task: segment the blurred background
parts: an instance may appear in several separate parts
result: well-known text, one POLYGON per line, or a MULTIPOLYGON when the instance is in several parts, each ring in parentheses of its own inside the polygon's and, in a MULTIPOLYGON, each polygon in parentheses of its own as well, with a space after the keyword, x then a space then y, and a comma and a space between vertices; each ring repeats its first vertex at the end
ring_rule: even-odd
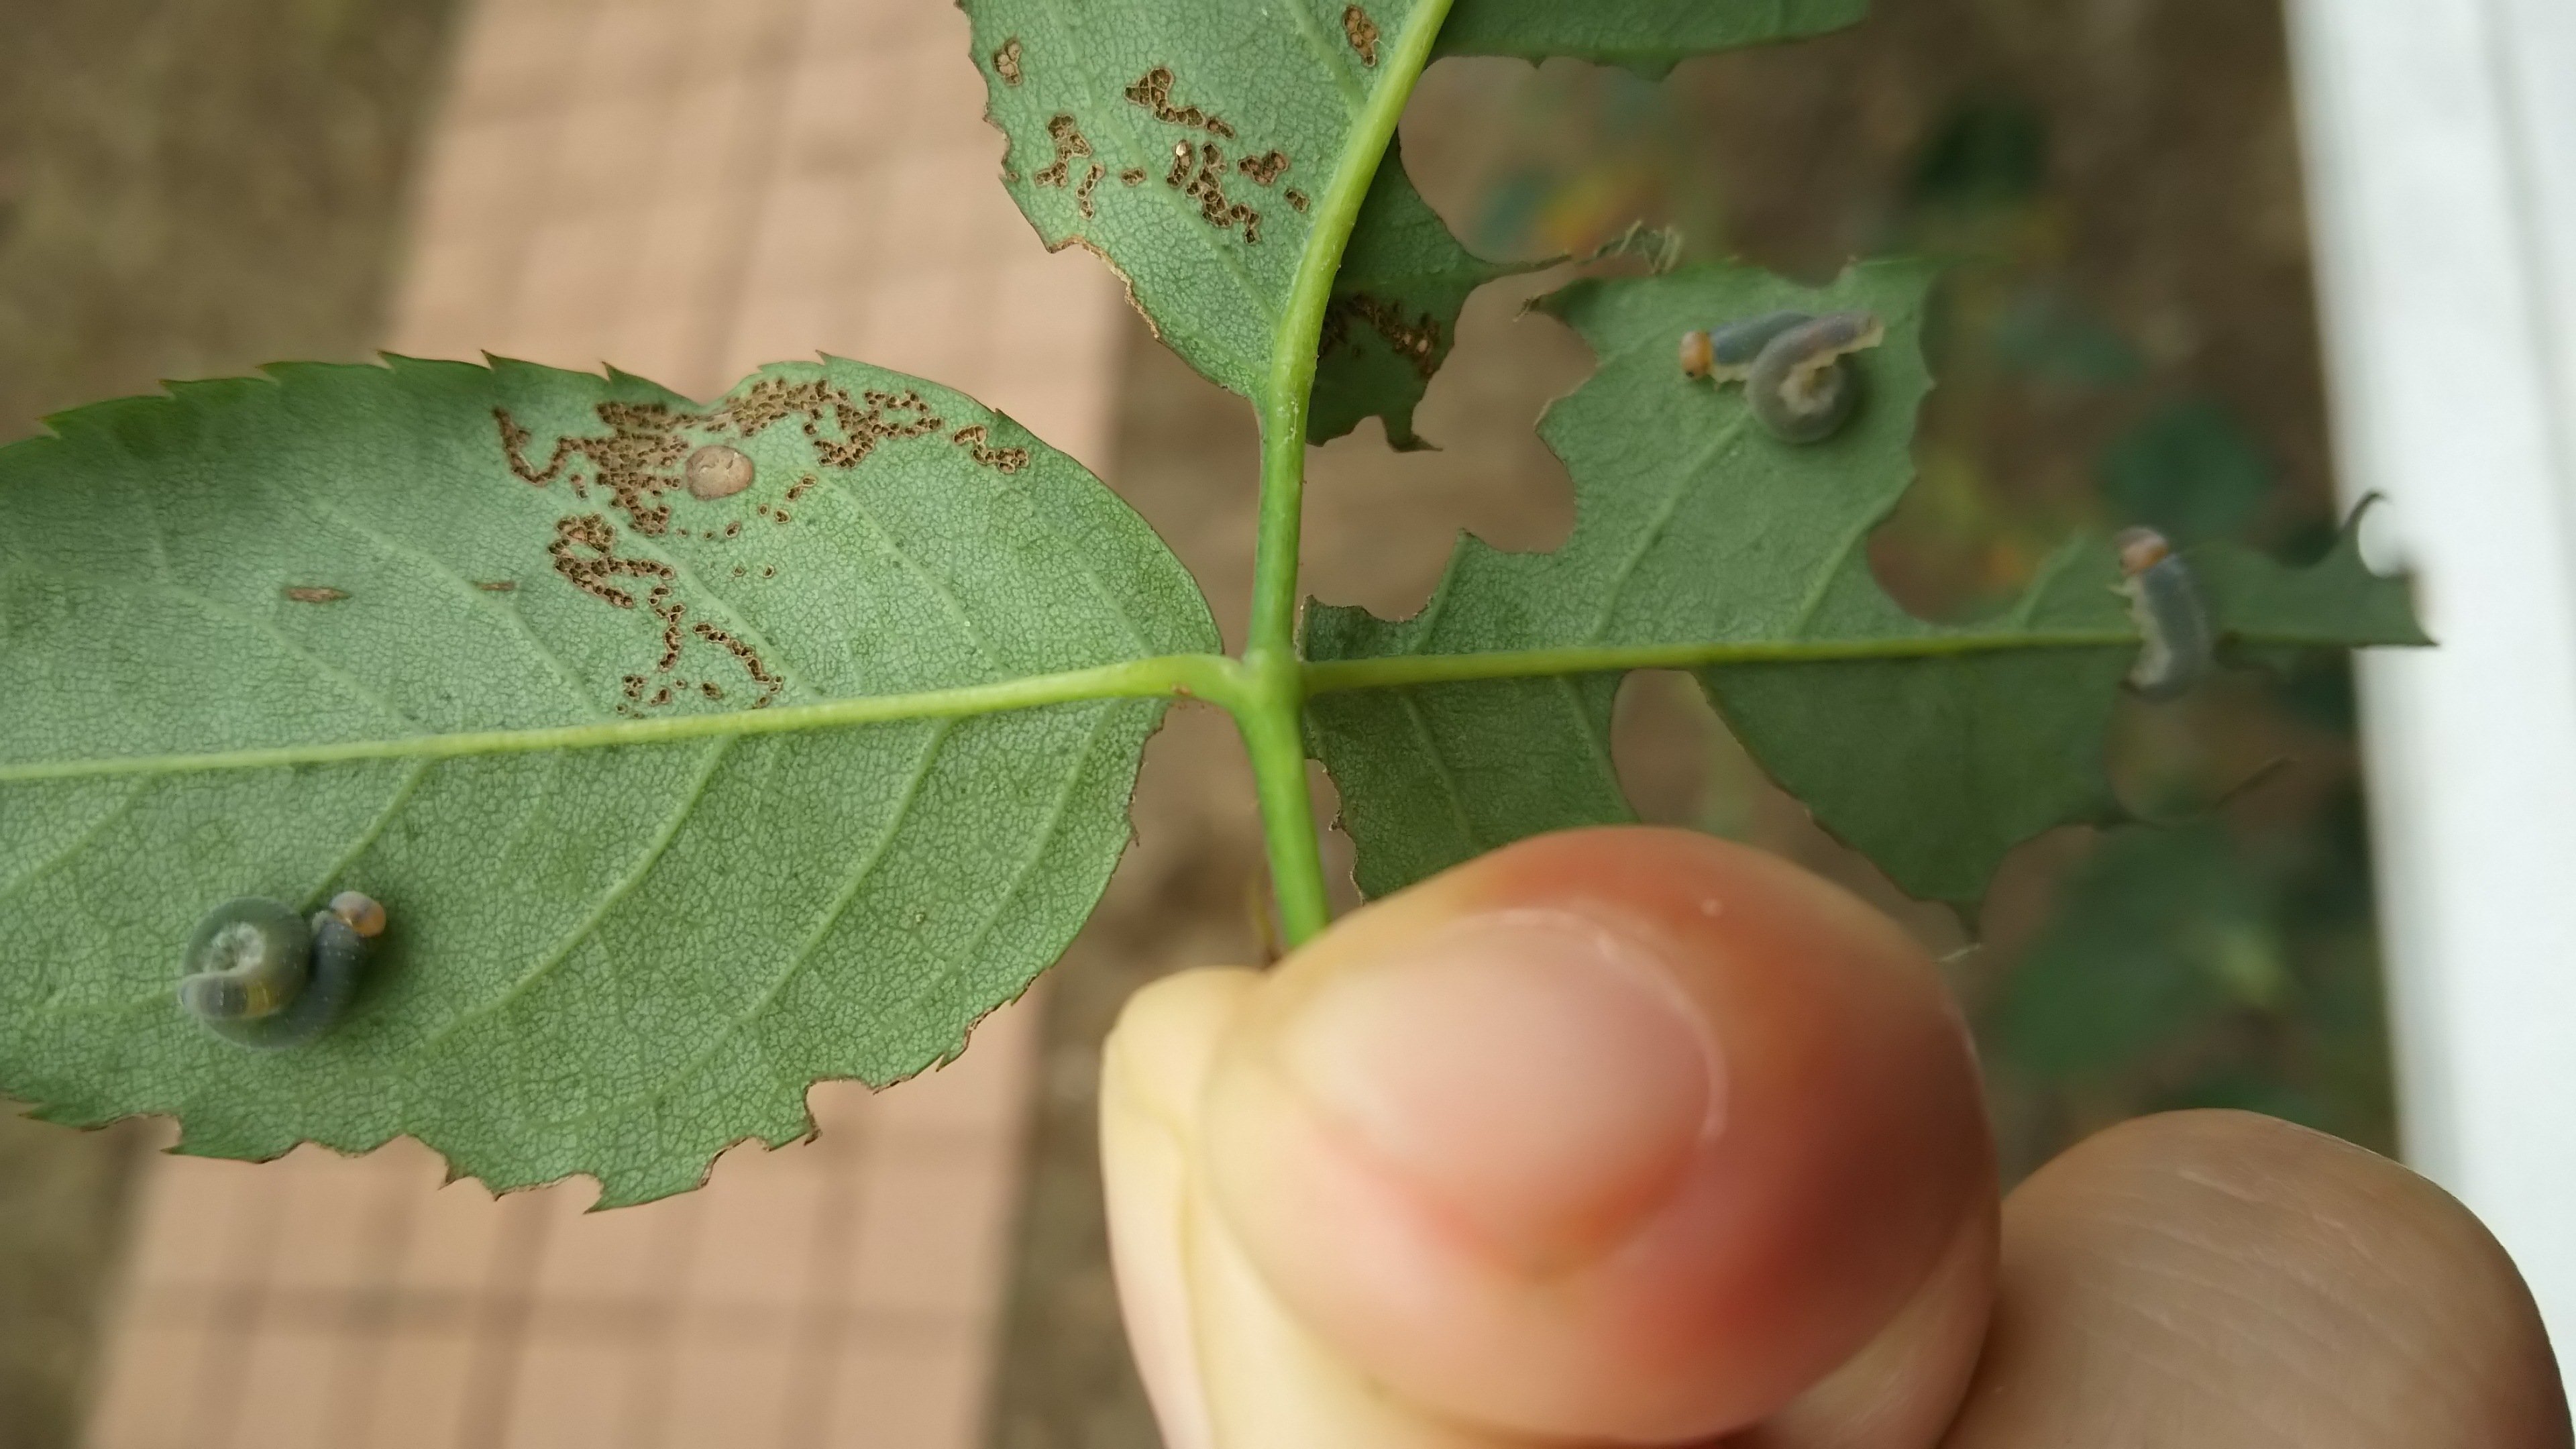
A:
MULTIPOLYGON (((760 357, 830 347, 974 388, 1101 469, 1197 569, 1238 641, 1248 574, 1255 439, 1249 411, 1160 350, 1079 255, 1046 260, 986 177, 998 140, 961 130, 981 103, 960 17, 932 0, 381 0, 0 0, 0 440, 33 432, 46 410, 283 357, 360 358, 385 341, 456 356, 487 344, 575 367, 607 360, 705 394, 760 357), (648 289, 621 283, 586 314, 522 344, 423 278, 471 251, 486 280, 541 267, 543 247, 483 245, 469 179, 514 164, 510 148, 457 141, 500 96, 533 109, 588 86, 661 125, 716 83, 754 86, 790 53, 845 157, 839 217, 892 210, 887 132, 934 110, 988 192, 959 225, 993 226, 1102 362, 1096 391, 1046 392, 1007 338, 969 356, 929 351, 929 319, 800 303, 764 227, 819 247, 796 153, 742 183, 764 218, 732 252, 712 241, 689 343, 651 357, 648 289), (684 37, 776 23, 719 78, 684 37), (778 283, 771 320, 743 325, 762 280, 778 283)), ((2183 540, 2240 533, 2293 558, 2322 549, 2338 519, 2284 16, 2270 0, 1886 0, 1870 23, 1825 40, 1686 63, 1663 83, 1570 63, 1443 62, 1428 75, 1403 127, 1409 169, 1471 247, 1497 259, 1580 253, 1639 219, 1680 228, 1692 259, 1740 258, 1816 281, 1859 254, 1923 252, 1945 259, 1916 488, 1872 548, 1889 587, 1925 615, 1966 613, 2012 592, 2067 531, 2150 523, 2183 540)), ((1945 911, 1905 902, 1763 780, 1678 676, 1637 675, 1622 694, 1617 753, 1639 810, 1788 853, 1871 894, 1940 953, 1985 1047, 2006 1171, 2016 1177, 2108 1121, 2173 1106, 2247 1106, 2393 1151, 2394 1101, 2350 670, 2324 657, 2283 675, 2236 674, 2176 705, 2126 708, 2113 754, 2126 798, 2171 829, 2055 833, 2016 855, 1973 934, 1945 911)), ((1019 1054, 987 1131, 1001 1192, 961 1322, 976 1344, 942 1414, 903 1419, 844 1386, 839 1406, 722 1442, 1146 1449, 1157 1442, 1120 1338, 1102 1238, 1091 1110, 1098 1044, 1127 992, 1169 969, 1258 958, 1259 844, 1230 727, 1184 711, 1154 744, 1138 806, 1139 842, 1091 930, 985 1055, 1019 1054)), ((268 1330, 212 1311, 138 1369, 156 1279, 129 1265, 189 1215, 151 1207, 151 1127, 81 1135, 0 1115, 0 1449, 253 1444, 634 1445, 699 1442, 649 1414, 544 1412, 554 1378, 472 1328, 455 1393, 484 1396, 477 1413, 397 1422, 376 1409, 386 1368, 284 1431, 252 1401, 195 1399, 221 1336, 268 1330)), ((1311 491, 1309 589, 1397 616, 1419 607, 1461 526, 1507 548, 1552 548, 1572 521, 1563 475, 1529 425, 1586 372, 1584 349, 1554 322, 1515 314, 1562 269, 1480 294, 1417 422, 1440 453, 1392 455, 1373 424, 1321 450, 1311 491)), ((307 1339, 384 1333, 428 1300, 362 1263, 307 1339)), ((670 218, 651 210, 589 225, 556 259, 561 280, 668 245, 670 218)), ((592 162, 635 154, 635 132, 584 139, 581 111, 527 146, 598 147, 511 194, 541 203, 592 162)), ((641 1247, 628 1268, 633 1313, 681 1312, 673 1247, 641 1247)), ((839 1262, 829 1194, 799 1227, 816 1263, 839 1262)), ((522 278, 501 289, 517 315, 556 306, 557 291, 522 278)), ((873 1353, 857 1330, 829 1353, 873 1353)))
MULTIPOLYGON (((226 375, 284 356, 361 357, 383 334, 407 180, 444 69, 458 6, 447 0, 116 0, 65 6, 38 0, 0 0, 0 441, 36 432, 42 414, 95 399, 151 390, 160 379, 226 375)), ((127 1237, 136 1157, 151 1136, 136 1123, 100 1134, 77 1133, 0 1114, 0 1447, 38 1449, 75 1445, 95 1389, 106 1308, 127 1237)))

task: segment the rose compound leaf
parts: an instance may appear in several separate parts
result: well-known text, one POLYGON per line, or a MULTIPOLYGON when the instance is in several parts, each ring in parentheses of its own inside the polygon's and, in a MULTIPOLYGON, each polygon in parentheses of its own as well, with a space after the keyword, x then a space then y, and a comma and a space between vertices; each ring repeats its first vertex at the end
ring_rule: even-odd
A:
MULTIPOLYGON (((1894 262, 1856 267, 1825 289, 1805 289, 1748 268, 1700 268, 1647 279, 1578 282, 1540 302, 1582 332, 1600 361, 1592 379, 1548 412, 1541 430, 1574 479, 1577 526, 1554 554, 1506 554, 1467 538, 1425 611, 1402 623, 1318 605, 1307 633, 1321 688, 1309 704, 1310 745, 1337 779, 1363 890, 1380 894, 1483 850, 1544 829, 1627 818, 1606 743, 1619 672, 1647 665, 1691 668, 1749 752, 1827 826, 1918 897, 1971 903, 2010 846, 2058 823, 2118 818, 2102 759, 2104 734, 2139 646, 2107 543, 2078 539, 2047 562, 2020 599, 1993 617, 1945 627, 1910 616, 1876 584, 1865 545, 1908 486, 1914 412, 1930 384, 1918 343, 1929 268, 1894 262), (1874 312, 1886 325, 1885 343, 1855 356, 1863 401, 1840 433, 1810 446, 1779 442, 1751 419, 1741 388, 1685 378, 1674 357, 1681 331, 1780 310, 1874 312), (1542 660, 1492 673, 1558 677, 1474 678, 1473 656, 1547 650, 1542 660)), ((2242 645, 2402 642, 2411 637, 2400 584, 2371 576, 2342 550, 2305 572, 2212 546, 2209 580, 2220 629, 2242 645)))
POLYGON ((1411 184, 1392 146, 1363 205, 1331 297, 1321 334, 1308 437, 1317 444, 1349 432, 1368 416, 1381 417, 1389 443, 1402 452, 1429 447, 1412 428, 1413 411, 1453 345, 1457 318, 1471 292, 1498 277, 1540 269, 1552 262, 1489 262, 1468 252, 1411 184))
POLYGON ((1276 340, 1299 261, 1328 193, 1346 167, 1363 186, 1381 156, 1376 143, 1350 145, 1362 111, 1382 86, 1409 89, 1414 77, 1395 64, 1399 38, 1422 7, 1418 0, 1290 0, 1252 7, 1227 0, 1162 0, 1155 4, 1068 5, 1046 0, 963 0, 988 88, 988 116, 1008 139, 1002 178, 1048 246, 1085 245, 1115 266, 1162 339, 1208 378, 1252 398, 1267 385, 1276 340))
POLYGON ((1219 644, 1195 585, 1143 523, 1073 461, 959 394, 848 361, 768 368, 708 409, 631 377, 395 359, 386 367, 298 366, 75 411, 0 462, 0 903, 0 1090, 67 1122, 174 1113, 191 1153, 266 1159, 305 1139, 355 1151, 410 1133, 497 1189, 594 1173, 614 1203, 690 1188, 726 1144, 806 1133, 805 1089, 820 1077, 890 1082, 958 1052, 973 1021, 1021 992, 1085 920, 1128 837, 1127 800, 1160 697, 1044 681, 1219 644), (173 1000, 182 949, 198 916, 227 897, 264 894, 308 910, 344 888, 378 897, 392 918, 348 1015, 308 1046, 248 1052, 199 1027, 173 1000))
POLYGON ((1510 56, 1535 61, 1558 55, 1625 66, 1652 77, 1664 74, 1679 60, 1698 54, 1823 33, 1856 23, 1866 15, 1868 0, 1588 0, 1578 5, 1559 0, 1458 0, 1438 39, 1437 54, 1510 56))

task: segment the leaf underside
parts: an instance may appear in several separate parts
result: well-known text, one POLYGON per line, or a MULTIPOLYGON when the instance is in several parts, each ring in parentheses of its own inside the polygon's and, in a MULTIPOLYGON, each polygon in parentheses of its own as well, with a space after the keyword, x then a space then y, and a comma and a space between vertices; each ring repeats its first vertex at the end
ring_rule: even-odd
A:
POLYGON ((975 59, 987 79, 988 117, 1008 138, 1002 180, 1048 246, 1085 245, 1115 266, 1163 341, 1204 375, 1241 395, 1258 398, 1269 379, 1273 346, 1299 262, 1359 114, 1378 86, 1411 84, 1380 62, 1419 0, 1373 0, 1352 22, 1335 0, 1288 0, 1252 7, 1221 0, 1158 0, 1158 4, 1070 6, 1039 0, 961 0, 972 24, 975 59))
POLYGON ((1325 314, 1308 426, 1309 442, 1321 443, 1348 433, 1369 416, 1381 417, 1388 443, 1401 452, 1431 447, 1414 432, 1412 414, 1454 344, 1457 320, 1470 294, 1495 278, 1541 269, 1554 262, 1489 262, 1467 251, 1413 186, 1392 146, 1365 199, 1325 314))
POLYGON ((386 368, 303 365, 75 411, 0 462, 0 854, 0 1089, 66 1122, 171 1112, 191 1153, 267 1159, 306 1139, 353 1151, 410 1133, 498 1190, 589 1172, 614 1204, 691 1188, 725 1145, 807 1133, 806 1088, 822 1077, 888 1083, 956 1054, 972 1021, 1021 992, 1085 919, 1129 837, 1125 809, 1159 700, 1100 700, 985 716, 515 753, 235 768, 224 751, 337 745, 743 711, 936 689, 1219 646, 1196 586, 1147 528, 1079 465, 955 392, 845 361, 768 368, 708 409, 635 378, 391 358, 386 368), (230 895, 265 894, 308 908, 344 888, 381 898, 393 921, 350 1016, 306 1048, 245 1052, 184 1018, 172 998, 181 948, 200 913, 230 895), (714 442, 753 460, 748 489, 704 499, 684 485, 686 455, 714 442))
MULTIPOLYGON (((1389 444, 1402 452, 1430 446, 1412 428, 1413 411, 1451 348, 1467 297, 1490 280, 1553 266, 1564 258, 1495 263, 1472 254, 1417 192, 1392 147, 1361 211, 1335 284, 1321 347, 1308 439, 1319 443, 1348 432, 1367 416, 1381 417, 1389 444)), ((1534 62, 1557 56, 1622 66, 1658 78, 1687 57, 1813 36, 1856 23, 1866 14, 1867 0, 1561 0, 1457 0, 1440 33, 1433 55, 1516 57, 1534 62)))
MULTIPOLYGON (((1319 200, 1345 164, 1372 169, 1321 329, 1308 440, 1323 443, 1375 415, 1397 449, 1424 447, 1411 415, 1452 344, 1465 298, 1485 282, 1552 263, 1487 261, 1467 251, 1412 185, 1394 152, 1342 158, 1356 116, 1381 84, 1412 84, 1381 63, 1415 6, 1412 0, 1289 0, 1254 8, 1208 0, 1075 8, 1036 0, 959 0, 972 22, 974 57, 988 84, 988 118, 1008 139, 1002 179, 1049 247, 1084 246, 1111 263, 1162 340, 1210 380, 1258 401, 1269 379, 1273 343, 1319 200)), ((1820 33, 1859 20, 1867 0, 1457 0, 1442 28, 1436 54, 1582 57, 1660 74, 1685 56, 1820 33)))
MULTIPOLYGON (((1591 342, 1600 364, 1587 384, 1549 410, 1541 431, 1573 477, 1577 524, 1555 554, 1507 554, 1466 538, 1424 612, 1400 623, 1321 604, 1309 610, 1308 653, 1319 661, 1570 647, 1757 645, 1919 654, 1931 644, 1965 653, 1720 664, 1694 674, 1751 755, 1823 823, 1918 898, 1973 902, 2007 849, 2054 824, 2121 818, 2103 766, 2103 738, 2138 647, 2107 543, 2077 539, 2048 561, 2020 600, 1990 619, 1946 627, 1911 617, 1876 584, 1866 542, 1910 483, 1913 417, 1930 384, 1918 341, 1930 267, 1891 262, 1856 267, 1825 289, 1806 289, 1749 268, 1701 268, 1650 279, 1581 281, 1541 301, 1591 342), (1888 324, 1885 345, 1857 356, 1864 401, 1840 434, 1813 446, 1779 442, 1751 419, 1741 390, 1684 378, 1674 359, 1680 332, 1780 309, 1873 311, 1888 324), (2073 635, 2085 644, 2028 644, 2073 635)), ((1452 682, 1321 695, 1309 702, 1309 742, 1338 782, 1362 890, 1377 896, 1498 845, 1544 830, 1630 819, 1607 743, 1617 674, 1554 679, 1452 682)), ((2214 622, 2238 646, 2419 643, 2401 582, 2370 575, 2347 540, 2313 569, 2294 571, 2230 544, 2187 553, 2206 568, 2214 622)))

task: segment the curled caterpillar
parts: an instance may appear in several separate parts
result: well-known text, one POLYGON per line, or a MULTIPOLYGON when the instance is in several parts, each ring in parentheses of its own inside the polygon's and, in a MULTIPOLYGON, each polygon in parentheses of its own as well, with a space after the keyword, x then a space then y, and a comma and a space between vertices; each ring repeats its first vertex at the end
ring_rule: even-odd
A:
POLYGON ((2162 534, 2147 528, 2130 528, 2114 539, 2124 580, 2120 587, 2144 643, 2126 681, 2141 696, 2154 701, 2175 698, 2185 692, 2212 667, 2215 639, 2194 573, 2162 534))
POLYGON ((1685 332, 1678 356, 1684 375, 1717 383, 1744 382, 1751 411, 1768 431, 1787 442, 1817 442, 1837 432, 1856 407, 1861 389, 1859 373, 1845 360, 1849 354, 1878 346, 1884 340, 1884 325, 1874 314, 1855 311, 1813 315, 1791 311, 1777 311, 1704 331, 1685 332))
POLYGON ((177 996, 183 1009, 226 1040, 254 1048, 279 1049, 303 1044, 326 1030, 353 997, 368 943, 383 932, 387 920, 382 905, 364 894, 344 891, 308 920, 280 901, 244 896, 222 903, 201 919, 189 943, 177 996))

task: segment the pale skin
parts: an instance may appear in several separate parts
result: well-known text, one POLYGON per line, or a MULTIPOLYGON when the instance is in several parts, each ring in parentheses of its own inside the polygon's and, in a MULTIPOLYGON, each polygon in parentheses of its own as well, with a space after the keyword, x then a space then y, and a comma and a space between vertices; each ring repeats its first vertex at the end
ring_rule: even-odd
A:
POLYGON ((1113 1245, 1130 1333, 1170 1449, 1457 1449, 1718 1444, 1737 1449, 2153 1449, 2163 1446, 2568 1449, 2569 1413, 2537 1310, 2503 1250, 2458 1202, 2397 1164, 2305 1129, 2241 1113, 2179 1113, 2128 1123, 2078 1145, 1999 1201, 1972 1051, 1930 960, 1861 901, 1770 856, 1684 832, 1616 828, 1524 841, 1352 915, 1271 972, 1211 968, 1162 980, 1130 1002, 1104 1057, 1103 1134, 1113 1245))

